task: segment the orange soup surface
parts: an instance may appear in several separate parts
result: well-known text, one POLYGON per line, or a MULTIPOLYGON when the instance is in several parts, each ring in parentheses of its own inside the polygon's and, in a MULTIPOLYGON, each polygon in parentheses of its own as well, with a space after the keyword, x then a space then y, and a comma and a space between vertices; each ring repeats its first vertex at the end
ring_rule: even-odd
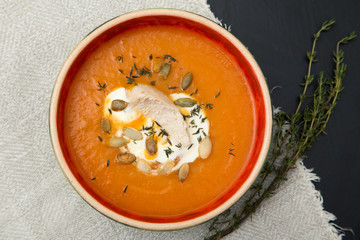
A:
POLYGON ((242 70, 235 59, 222 45, 200 33, 183 27, 169 26, 146 26, 128 30, 119 34, 102 44, 83 61, 71 84, 66 101, 63 127, 65 140, 71 158, 80 175, 96 194, 110 204, 131 214, 154 218, 176 217, 192 213, 207 207, 223 196, 240 176, 251 154, 255 136, 254 100, 242 70), (176 171, 164 176, 144 174, 131 164, 121 164, 114 160, 120 149, 107 146, 106 141, 110 136, 99 127, 104 114, 103 108, 107 94, 121 87, 131 89, 136 84, 145 84, 153 87, 168 96, 173 93, 186 93, 197 99, 206 113, 209 124, 209 135, 212 141, 211 155, 206 159, 199 159, 189 164, 189 172, 185 181, 181 182, 176 171), (171 61, 171 70, 166 79, 154 71, 155 63, 164 59, 164 55, 169 55, 177 61, 171 61), (152 73, 140 76, 130 83, 128 77, 131 70, 135 72, 134 65, 138 68, 146 67, 152 73), (182 77, 190 71, 193 75, 193 81, 189 88, 183 91, 180 86, 182 77))

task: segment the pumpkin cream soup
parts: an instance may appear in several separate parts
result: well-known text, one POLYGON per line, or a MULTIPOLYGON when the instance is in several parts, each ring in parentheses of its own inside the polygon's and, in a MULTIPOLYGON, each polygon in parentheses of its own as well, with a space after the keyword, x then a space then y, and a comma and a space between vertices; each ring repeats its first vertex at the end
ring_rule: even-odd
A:
POLYGON ((183 27, 169 26, 143 26, 125 31, 98 46, 83 62, 72 82, 66 100, 64 114, 64 134, 69 153, 79 174, 97 195, 113 206, 131 214, 151 218, 174 217, 193 213, 208 206, 223 196, 240 176, 251 154, 255 132, 254 105, 252 96, 243 73, 236 60, 222 45, 200 33, 183 27))

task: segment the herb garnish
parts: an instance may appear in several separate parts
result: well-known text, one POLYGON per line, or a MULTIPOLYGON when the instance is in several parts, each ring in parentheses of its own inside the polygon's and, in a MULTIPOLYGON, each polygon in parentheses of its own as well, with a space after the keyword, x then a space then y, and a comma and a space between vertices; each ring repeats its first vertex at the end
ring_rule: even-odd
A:
POLYGON ((138 71, 138 74, 141 76, 148 75, 150 78, 152 75, 150 69, 149 69, 145 67, 142 68, 142 69, 138 71))
POLYGON ((200 111, 201 107, 202 106, 198 105, 193 109, 191 111, 191 116, 198 116, 200 111))
POLYGON ((156 121, 155 120, 156 125, 160 127, 161 129, 162 126, 156 121))
POLYGON ((91 179, 92 181, 96 179, 96 177, 94 177, 91 179))
POLYGON ((109 167, 110 161, 108 158, 107 163, 107 167, 109 167))
POLYGON ((127 190, 128 186, 127 184, 123 191, 123 194, 124 196, 127 190))
POLYGON ((199 143, 200 141, 201 143, 202 138, 200 135, 197 139, 199 143))
POLYGON ((164 150, 167 157, 168 158, 169 158, 169 154, 170 155, 174 152, 169 146, 168 148, 164 150))
POLYGON ((194 92, 190 94, 190 96, 194 95, 198 93, 198 87, 194 92))
POLYGON ((192 143, 188 148, 187 150, 190 150, 193 145, 192 143))
POLYGON ((191 118, 191 115, 181 115, 183 116, 183 120, 186 121, 186 118, 191 118))
POLYGON ((177 89, 177 87, 175 86, 171 87, 169 87, 167 88, 172 90, 173 89, 177 89))
POLYGON ((216 98, 220 96, 220 90, 217 95, 214 97, 216 98))
POLYGON ((231 156, 235 156, 233 152, 231 151, 235 150, 233 148, 229 148, 229 150, 228 154, 233 155, 231 156))
POLYGON ((102 143, 103 141, 103 140, 99 135, 98 138, 102 143))
POLYGON ((175 146, 180 149, 182 146, 182 144, 180 143, 178 144, 175 145, 175 146))
POLYGON ((131 56, 134 58, 136 58, 136 56, 131 56))
POLYGON ((210 110, 213 109, 213 104, 208 104, 210 103, 206 104, 205 108, 209 108, 210 110))
POLYGON ((200 133, 200 130, 203 128, 198 128, 198 130, 194 133, 191 135, 196 135, 200 133))
POLYGON ((138 70, 138 69, 135 63, 134 64, 134 68, 137 72, 138 70))
POLYGON ((172 146, 172 143, 168 137, 167 139, 168 143, 172 146))
POLYGON ((140 131, 143 130, 150 130, 154 127, 153 126, 145 127, 144 126, 143 124, 142 129, 140 129, 140 131))
POLYGON ((160 129, 160 134, 159 132, 158 136, 163 136, 161 137, 165 136, 169 136, 165 129, 160 129))
POLYGON ((151 55, 150 53, 149 60, 152 61, 153 57, 152 53, 151 55))
POLYGON ((323 23, 320 30, 313 36, 314 38, 311 51, 307 53, 308 61, 308 69, 303 87, 303 91, 299 97, 299 102, 295 112, 291 114, 283 112, 279 112, 274 115, 274 121, 277 126, 273 139, 274 143, 262 170, 256 182, 249 191, 245 200, 240 210, 236 211, 227 218, 215 218, 209 228, 207 240, 219 239, 229 234, 235 230, 250 216, 255 212, 263 201, 273 195, 275 191, 286 178, 287 173, 291 170, 299 159, 305 158, 307 153, 311 148, 314 142, 321 133, 325 133, 325 129, 343 87, 342 82, 345 76, 347 66, 343 63, 344 59, 344 53, 339 47, 356 37, 355 32, 337 42, 333 60, 335 64, 334 70, 334 74, 331 79, 324 79, 324 75, 321 71, 318 76, 318 82, 312 93, 307 93, 308 88, 313 81, 315 76, 311 74, 311 65, 317 61, 315 47, 321 33, 330 29, 336 20, 330 20, 323 23), (309 104, 303 106, 304 101, 307 97, 311 99, 309 104))
POLYGON ((153 86, 155 86, 156 81, 152 81, 149 83, 153 86))
POLYGON ((150 131, 147 133, 143 133, 147 136, 151 136, 155 135, 155 131, 153 127, 154 127, 154 122, 151 126, 147 127, 142 126, 142 130, 141 128, 140 131, 150 131))
POLYGON ((108 110, 109 112, 112 116, 112 111, 109 107, 108 110))
POLYGON ((115 58, 119 61, 123 62, 123 55, 119 56, 118 56, 115 58))
POLYGON ((119 69, 117 70, 121 73, 123 73, 123 70, 119 69))
POLYGON ((205 117, 201 119, 201 122, 204 123, 207 118, 208 117, 205 117))
POLYGON ((100 104, 96 103, 94 103, 98 106, 100 106, 100 104))
POLYGON ((127 84, 133 84, 135 81, 135 79, 130 77, 126 76, 127 80, 127 84))
POLYGON ((98 80, 98 87, 97 91, 101 91, 105 92, 105 89, 107 86, 105 82, 102 86, 98 80))
POLYGON ((169 55, 164 55, 164 57, 163 55, 164 59, 169 59, 173 62, 176 62, 176 59, 169 55))

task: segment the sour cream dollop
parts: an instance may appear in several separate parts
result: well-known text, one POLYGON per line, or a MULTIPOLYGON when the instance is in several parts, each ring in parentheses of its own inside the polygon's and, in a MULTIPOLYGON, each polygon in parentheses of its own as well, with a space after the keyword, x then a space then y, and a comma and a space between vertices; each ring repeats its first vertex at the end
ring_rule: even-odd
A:
POLYGON ((107 95, 104 107, 104 116, 110 120, 112 125, 112 132, 114 136, 126 138, 130 142, 125 146, 121 147, 120 151, 125 152, 129 152, 135 155, 138 161, 141 160, 145 161, 152 167, 151 174, 156 175, 158 174, 157 168, 166 162, 173 161, 173 166, 171 171, 176 171, 185 163, 190 163, 195 161, 199 156, 199 144, 205 137, 209 135, 209 122, 203 109, 199 104, 189 107, 174 107, 173 102, 180 98, 187 98, 196 99, 185 93, 173 93, 169 97, 152 87, 145 85, 139 86, 144 92, 144 99, 140 99, 143 105, 139 106, 139 97, 136 102, 131 100, 135 98, 131 94, 137 91, 136 86, 131 90, 120 88, 115 90, 107 95), (133 140, 124 135, 123 130, 124 127, 131 127, 137 129, 142 135, 142 140, 133 140), (150 155, 146 148, 146 141, 147 137, 153 137, 157 143, 157 154, 150 155), (120 111, 109 111, 113 100, 122 100, 128 103, 126 108, 120 111), (175 139, 176 131, 182 130, 182 126, 186 132, 189 139, 175 139), (176 116, 180 112, 182 120, 176 116), (153 99, 145 97, 151 95, 153 99), (173 112, 167 112, 170 108, 173 112), (163 109, 161 104, 168 104, 163 106, 163 109), (190 143, 185 145, 181 143, 190 143), (146 91, 150 91, 147 95, 146 91))

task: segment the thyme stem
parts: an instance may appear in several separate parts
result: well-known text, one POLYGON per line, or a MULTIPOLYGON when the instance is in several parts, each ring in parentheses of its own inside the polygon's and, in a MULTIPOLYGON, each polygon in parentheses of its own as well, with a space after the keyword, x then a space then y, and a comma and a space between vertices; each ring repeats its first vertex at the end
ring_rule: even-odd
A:
POLYGON ((333 79, 328 80, 324 80, 322 71, 319 73, 318 84, 312 96, 312 104, 305 107, 302 112, 301 109, 308 87, 315 77, 311 73, 312 64, 318 60, 315 60, 316 53, 315 48, 321 32, 329 30, 335 22, 334 19, 323 23, 319 31, 315 33, 311 52, 307 53, 309 63, 303 91, 300 95, 298 105, 294 114, 290 115, 283 112, 278 113, 274 116, 277 127, 277 131, 275 135, 274 143, 270 158, 265 163, 258 182, 253 185, 252 192, 239 211, 235 212, 230 219, 219 221, 218 217, 214 219, 209 229, 207 236, 213 234, 205 239, 219 239, 229 234, 240 227, 245 220, 254 213, 260 204, 273 193, 286 178, 287 173, 292 169, 298 160, 304 158, 319 134, 323 133, 335 106, 342 88, 342 82, 345 76, 346 70, 346 66, 343 62, 343 52, 339 47, 357 36, 354 31, 348 36, 340 40, 337 44, 334 53, 334 60, 335 66, 333 79), (269 184, 265 188, 263 185, 268 178, 273 174, 270 173, 275 173, 269 184), (286 124, 288 128, 284 130, 286 124), (275 168, 275 164, 279 166, 275 168))

